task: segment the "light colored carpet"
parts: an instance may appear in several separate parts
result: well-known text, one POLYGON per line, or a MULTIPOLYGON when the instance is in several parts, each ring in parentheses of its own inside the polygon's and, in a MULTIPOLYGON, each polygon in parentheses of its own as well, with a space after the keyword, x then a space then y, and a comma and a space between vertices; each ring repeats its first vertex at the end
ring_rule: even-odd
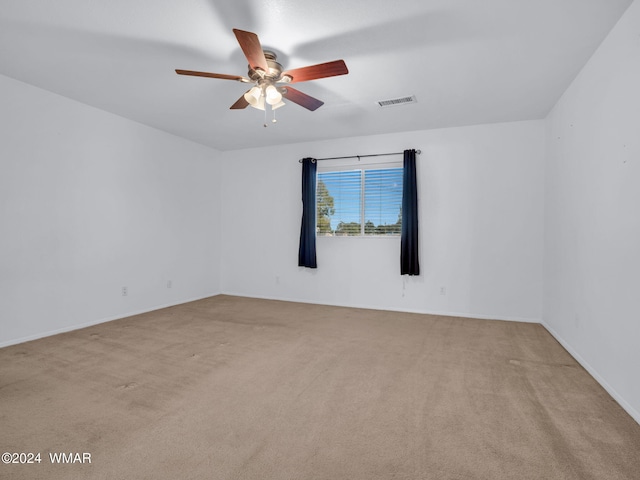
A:
POLYGON ((224 479, 297 480, 450 479, 640 479, 640 428, 540 325, 397 313, 219 296, 212 298, 0 349, 0 452, 41 452, 41 464, 0 464, 0 479, 23 479, 224 479), (91 464, 51 464, 49 453, 91 453, 91 464))

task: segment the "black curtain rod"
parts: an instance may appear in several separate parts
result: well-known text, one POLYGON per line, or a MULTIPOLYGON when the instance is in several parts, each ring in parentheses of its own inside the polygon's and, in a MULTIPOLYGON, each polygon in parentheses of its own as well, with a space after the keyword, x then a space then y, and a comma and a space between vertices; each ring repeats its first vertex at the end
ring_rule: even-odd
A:
MULTIPOLYGON (((403 155, 405 152, 397 152, 393 153, 371 154, 363 155, 343 156, 315 159, 312 160, 319 161, 327 160, 346 159, 356 158, 360 161, 360 158, 371 157, 385 156, 398 155, 403 155)), ((421 150, 416 150, 416 154, 421 154, 421 150)), ((302 163, 304 159, 300 159, 298 163, 302 163)))

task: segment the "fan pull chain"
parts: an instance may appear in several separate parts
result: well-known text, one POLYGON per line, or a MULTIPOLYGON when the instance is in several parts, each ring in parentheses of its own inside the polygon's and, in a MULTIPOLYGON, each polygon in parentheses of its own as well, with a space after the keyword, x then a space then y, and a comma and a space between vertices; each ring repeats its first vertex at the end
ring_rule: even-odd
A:
MULTIPOLYGON (((268 127, 267 118, 267 108, 265 108, 264 113, 264 121, 263 125, 265 128, 268 127)), ((273 116, 271 123, 275 124, 276 122, 277 124, 276 114, 276 110, 272 108, 273 116)))

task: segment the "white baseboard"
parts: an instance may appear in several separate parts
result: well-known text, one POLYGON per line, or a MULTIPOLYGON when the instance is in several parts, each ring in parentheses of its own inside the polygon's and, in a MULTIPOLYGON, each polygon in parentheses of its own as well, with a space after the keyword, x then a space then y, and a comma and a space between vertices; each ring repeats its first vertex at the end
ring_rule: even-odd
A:
POLYGON ((150 312, 207 298, 218 295, 221 293, 210 293, 204 296, 186 299, 173 303, 164 304, 141 310, 128 312, 123 314, 119 314, 115 316, 103 318, 79 324, 68 326, 23 337, 6 341, 0 342, 0 348, 18 344, 54 335, 84 328, 124 318, 150 312))
POLYGON ((512 316, 502 316, 442 311, 434 311, 417 309, 393 308, 378 307, 369 305, 338 303, 332 303, 313 300, 284 297, 273 297, 257 295, 249 295, 244 293, 222 292, 225 295, 270 300, 283 301, 295 303, 303 303, 332 306, 387 311, 394 311, 408 313, 412 313, 441 316, 481 319, 528 323, 541 323, 541 319, 537 318, 533 318, 512 316))
POLYGON ((541 322, 543 326, 567 351, 614 399, 639 425, 640 423, 640 413, 631 406, 588 362, 550 326, 545 321, 541 322))

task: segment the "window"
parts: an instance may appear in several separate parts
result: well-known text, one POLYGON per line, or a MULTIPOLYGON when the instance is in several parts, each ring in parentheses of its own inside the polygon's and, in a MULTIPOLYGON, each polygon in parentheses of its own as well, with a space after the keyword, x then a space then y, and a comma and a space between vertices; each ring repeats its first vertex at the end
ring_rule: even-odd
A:
POLYGON ((316 201, 317 209, 317 236, 378 236, 401 235, 401 216, 403 169, 400 163, 385 164, 378 163, 366 166, 327 166, 319 167, 317 177, 316 201))

